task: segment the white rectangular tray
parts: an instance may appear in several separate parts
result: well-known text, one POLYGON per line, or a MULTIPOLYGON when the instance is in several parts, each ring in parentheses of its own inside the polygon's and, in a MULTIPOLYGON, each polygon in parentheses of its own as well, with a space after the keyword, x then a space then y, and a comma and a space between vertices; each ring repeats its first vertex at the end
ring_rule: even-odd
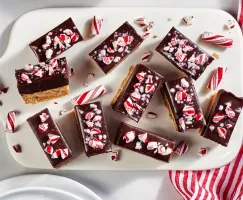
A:
MULTIPOLYGON (((168 80, 184 75, 179 70, 154 51, 155 48, 170 29, 174 26, 209 53, 213 55, 214 51, 220 55, 220 59, 214 61, 196 82, 196 87, 202 107, 205 114, 212 92, 206 91, 206 85, 212 71, 219 66, 224 66, 228 67, 227 75, 221 87, 234 93, 239 96, 243 96, 242 83, 242 34, 238 25, 231 31, 224 29, 225 23, 233 17, 225 12, 211 9, 175 9, 153 8, 68 8, 62 9, 44 9, 31 12, 26 14, 17 20, 12 30, 8 47, 0 62, 0 81, 6 86, 11 87, 6 95, 0 95, 0 99, 3 103, 0 112, 1 121, 5 124, 7 113, 11 110, 18 110, 16 133, 6 135, 9 148, 15 160, 26 167, 35 168, 52 168, 49 162, 28 125, 25 119, 44 108, 48 107, 58 124, 60 128, 71 141, 77 141, 73 145, 81 151, 80 141, 75 139, 78 135, 76 124, 72 111, 71 98, 90 88, 103 84, 108 88, 108 93, 100 99, 105 107, 105 113, 111 137, 114 141, 118 126, 121 120, 131 124, 177 140, 185 140, 189 145, 189 151, 182 157, 173 156, 169 164, 152 159, 127 150, 122 150, 120 162, 111 162, 109 153, 88 158, 82 153, 78 158, 60 169, 79 170, 85 170, 89 169, 104 170, 179 169, 191 169, 196 170, 214 168, 227 164, 236 156, 241 144, 243 125, 243 121, 241 116, 227 148, 221 146, 199 136, 196 130, 183 133, 176 132, 159 92, 155 95, 146 111, 152 111, 158 113, 158 118, 153 120, 147 118, 145 114, 138 124, 111 110, 110 102, 128 71, 129 66, 141 62, 141 55, 148 50, 153 52, 153 58, 146 65, 160 73, 168 80), (75 67, 75 75, 71 79, 71 91, 68 96, 55 100, 35 105, 26 105, 18 93, 14 74, 14 70, 21 68, 27 63, 37 63, 37 59, 28 46, 29 42, 37 38, 68 18, 72 17, 78 28, 85 39, 60 56, 66 56, 70 67, 75 67), (152 36, 144 42, 138 50, 133 53, 110 74, 104 75, 98 67, 89 58, 88 53, 93 49, 124 22, 128 20, 142 35, 142 30, 134 23, 134 19, 139 16, 143 16, 156 22, 152 32, 152 36), (205 31, 210 31, 231 37, 234 41, 234 46, 227 50, 200 42, 199 37, 205 31), (88 40, 87 35, 91 20, 94 15, 103 16, 104 22, 100 35, 88 40), (195 23, 191 26, 186 26, 181 23, 182 17, 190 14, 195 17, 195 23), (87 88, 83 88, 83 82, 89 72, 95 73, 95 77, 87 88), (203 157, 198 156, 199 147, 210 147, 209 153, 203 157), (22 146, 24 152, 17 154, 13 151, 12 146, 17 143, 22 146), (59 111, 64 108, 69 111, 66 115, 59 117, 59 111), (159 37, 153 38, 153 34, 159 37), (171 22, 167 18, 172 18, 171 22)), ((115 145, 113 149, 120 149, 115 145)))

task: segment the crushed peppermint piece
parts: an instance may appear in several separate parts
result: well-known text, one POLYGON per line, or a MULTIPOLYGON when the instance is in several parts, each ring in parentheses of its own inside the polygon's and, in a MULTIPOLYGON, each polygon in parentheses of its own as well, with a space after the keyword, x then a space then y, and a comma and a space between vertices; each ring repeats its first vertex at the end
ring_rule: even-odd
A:
POLYGON ((148 118, 151 119, 155 119, 157 116, 158 115, 152 112, 148 112, 147 115, 148 118))
POLYGON ((17 153, 21 153, 22 151, 22 149, 20 145, 18 144, 17 144, 13 146, 14 151, 17 153))
POLYGON ((141 60, 145 62, 149 62, 152 56, 153 55, 149 52, 145 52, 147 53, 144 53, 141 59, 141 60))
POLYGON ((119 157, 119 152, 121 151, 115 150, 117 151, 113 151, 111 156, 111 160, 114 161, 118 161, 120 156, 119 157))
POLYGON ((67 111, 64 109, 62 109, 59 114, 60 116, 64 115, 67 111))
POLYGON ((203 147, 201 149, 200 147, 198 154, 201 156, 205 156, 208 152, 208 148, 206 147, 207 148, 203 147))

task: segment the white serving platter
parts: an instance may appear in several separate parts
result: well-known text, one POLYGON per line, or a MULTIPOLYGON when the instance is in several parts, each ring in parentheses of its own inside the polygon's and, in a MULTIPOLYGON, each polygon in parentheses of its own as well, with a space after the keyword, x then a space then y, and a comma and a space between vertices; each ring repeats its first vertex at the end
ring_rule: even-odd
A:
POLYGON ((20 176, 8 179, 0 182, 0 200, 24 200, 22 199, 29 200, 70 200, 100 200, 102 199, 89 189, 83 185, 77 182, 67 178, 59 176, 43 174, 29 175, 20 176))
MULTIPOLYGON (((243 96, 242 79, 242 34, 238 24, 231 32, 225 28, 225 23, 234 17, 223 11, 211 9, 182 9, 148 8, 59 8, 57 9, 45 9, 29 12, 18 19, 12 29, 8 47, 4 55, 0 60, 0 78, 2 85, 10 87, 9 93, 0 95, 0 99, 3 104, 0 108, 1 121, 5 124, 7 113, 11 110, 18 111, 16 132, 12 134, 6 134, 9 149, 15 160, 26 167, 35 168, 52 168, 49 162, 31 130, 27 124, 26 119, 47 106, 60 128, 73 145, 81 154, 78 158, 60 169, 77 170, 165 170, 171 169, 190 170, 199 170, 219 167, 228 163, 236 156, 242 141, 243 120, 241 116, 227 148, 223 147, 200 136, 196 130, 183 133, 176 132, 159 91, 153 98, 144 115, 138 124, 118 113, 112 111, 110 102, 128 71, 129 66, 141 62, 141 55, 147 51, 153 52, 153 57, 146 65, 160 73, 168 80, 184 75, 179 70, 154 51, 155 48, 170 29, 174 26, 209 53, 213 55, 214 51, 220 55, 220 59, 214 61, 197 81, 195 85, 204 113, 207 109, 209 100, 213 93, 204 89, 213 70, 220 66, 229 67, 226 76, 220 87, 230 91, 239 96, 243 96), (152 159, 127 150, 122 150, 120 162, 111 162, 109 153, 88 158, 84 154, 78 138, 78 134, 70 100, 73 97, 102 83, 108 88, 108 93, 97 100, 101 100, 104 106, 109 132, 113 141, 115 137, 119 123, 123 121, 147 130, 169 137, 178 141, 184 140, 189 144, 190 150, 182 157, 173 156, 169 164, 152 159), (35 105, 26 105, 18 93, 14 74, 14 70, 21 68, 28 63, 37 63, 37 59, 28 46, 29 42, 47 32, 70 16, 71 16, 85 39, 61 55, 66 57, 70 67, 75 67, 75 74, 71 79, 71 91, 68 96, 55 100, 35 105), (140 34, 144 32, 134 22, 134 18, 142 16, 155 21, 155 25, 151 32, 151 37, 144 42, 139 49, 132 54, 108 75, 104 75, 98 67, 89 58, 88 53, 123 23, 127 21, 133 25, 140 34), (199 41, 200 35, 205 31, 210 31, 228 36, 234 39, 234 46, 228 49, 224 49, 199 41), (93 38, 87 36, 91 20, 94 15, 103 17, 104 23, 100 35, 93 38), (195 23, 191 26, 185 26, 181 21, 183 17, 189 14, 195 16, 195 23), (89 72, 95 73, 95 78, 90 82, 88 87, 82 86, 89 72), (206 156, 200 158, 198 151, 200 147, 209 147, 210 150, 206 156), (23 152, 18 154, 13 151, 12 146, 17 143, 22 146, 23 152), (158 118, 153 120, 146 117, 148 110, 158 114, 158 118), (59 111, 64 108, 70 112, 59 118, 59 111), (155 34, 158 38, 152 38, 155 34)), ((116 145, 113 149, 120 149, 116 145)))

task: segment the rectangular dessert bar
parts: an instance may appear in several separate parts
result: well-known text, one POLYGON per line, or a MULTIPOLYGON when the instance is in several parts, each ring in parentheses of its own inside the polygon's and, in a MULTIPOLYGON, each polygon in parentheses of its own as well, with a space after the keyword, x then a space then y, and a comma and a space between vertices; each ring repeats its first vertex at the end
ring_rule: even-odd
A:
POLYGON ((205 70, 208 65, 215 59, 203 50, 197 45, 176 29, 173 27, 168 33, 159 45, 157 46, 156 51, 162 55, 179 69, 189 76, 196 80, 200 77, 205 70))
POLYGON ((85 153, 88 157, 104 153, 107 153, 112 151, 111 143, 110 141, 106 123, 105 118, 103 112, 102 106, 100 102, 92 102, 94 103, 90 103, 81 105, 75 105, 74 110, 77 121, 78 128, 81 135, 83 139, 85 153))
POLYGON ((228 146, 228 144, 239 117, 240 114, 242 110, 243 104, 243 98, 236 97, 235 95, 231 93, 224 90, 219 90, 213 97, 209 107, 209 112, 207 120, 207 125, 203 130, 201 134, 204 137, 211 140, 224 146, 228 146))
POLYGON ((34 133, 42 148, 45 153, 51 164, 54 168, 59 168, 74 159, 73 153, 72 152, 67 142, 60 131, 56 124, 53 120, 51 115, 48 109, 46 107, 45 109, 41 111, 33 116, 27 119, 27 121, 29 125, 34 133))
POLYGON ((98 46, 91 52, 90 51, 89 55, 97 64, 106 75, 109 71, 110 71, 121 62, 131 53, 138 48, 143 41, 142 37, 138 34, 134 28, 127 22, 124 23, 106 39, 98 46))
POLYGON ((68 19, 39 38, 29 44, 30 47, 35 54, 39 61, 40 62, 45 62, 54 58, 59 55, 63 52, 70 48, 75 44, 83 40, 82 36, 81 35, 76 26, 71 18, 68 18, 68 19))
POLYGON ((164 98, 165 104, 169 110, 170 116, 174 122, 174 123, 178 132, 183 132, 189 129, 193 129, 202 128, 206 125, 202 110, 201 109, 195 88, 193 82, 193 80, 189 77, 184 77, 164 83, 163 88, 161 88, 161 92, 164 98))
POLYGON ((121 122, 119 130, 116 139, 115 144, 119 146, 136 152, 153 158, 162 161, 169 163, 172 154, 175 147, 176 142, 172 140, 150 132, 132 126, 128 124, 121 122))
POLYGON ((67 95, 69 91, 69 84, 68 67, 67 63, 66 58, 62 58, 58 59, 54 59, 48 62, 44 63, 34 64, 36 65, 27 64, 24 69, 16 70, 15 74, 17 82, 18 91, 24 100, 26 104, 34 104, 40 102, 46 101, 63 96, 67 95))
POLYGON ((129 67, 131 68, 127 76, 123 81, 121 85, 111 103, 113 110, 124 114, 130 118, 137 122, 139 121, 157 89, 162 85, 163 77, 159 74, 152 70, 141 64, 137 64, 139 65, 129 67))

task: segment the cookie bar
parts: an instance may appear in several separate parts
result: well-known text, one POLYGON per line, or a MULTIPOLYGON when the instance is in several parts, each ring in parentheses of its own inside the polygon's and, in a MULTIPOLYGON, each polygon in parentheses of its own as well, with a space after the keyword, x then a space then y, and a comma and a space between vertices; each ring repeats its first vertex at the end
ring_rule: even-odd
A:
POLYGON ((115 144, 119 145, 119 146, 136 152, 153 158, 161 161, 168 162, 169 162, 174 148, 176 143, 172 140, 153 133, 134 127, 128 124, 121 122, 119 130, 116 139, 115 144))
POLYGON ((16 70, 15 73, 17 84, 18 90, 26 104, 34 104, 45 101, 64 96, 69 93, 69 84, 68 67, 67 63, 66 58, 62 58, 58 59, 54 59, 46 63, 40 63, 35 65, 27 64, 24 69, 16 70))
POLYGON ((143 41, 142 37, 138 34, 134 28, 127 22, 124 23, 97 47, 91 52, 90 51, 89 55, 97 64, 106 75, 109 71, 110 71, 121 62, 132 52, 138 48, 143 41))
POLYGON ((237 122, 243 106, 243 98, 236 97, 235 95, 231 93, 224 90, 219 90, 213 97, 211 102, 208 116, 207 121, 207 125, 203 130, 201 134, 204 137, 211 140, 224 146, 228 146, 228 144, 234 129, 237 122))
POLYGON ((105 153, 111 152, 112 150, 106 123, 103 112, 102 106, 100 102, 93 102, 95 103, 91 103, 80 105, 76 105, 74 108, 75 115, 77 120, 78 128, 83 139, 85 153, 88 157, 100 154, 105 153))
POLYGON ((54 58, 73 46, 75 44, 83 40, 82 36, 81 35, 76 26, 71 18, 68 18, 68 19, 39 38, 29 44, 30 47, 35 54, 39 61, 40 62, 45 62, 54 58))
POLYGON ((200 77, 207 67, 207 66, 211 64, 214 59, 214 58, 207 53, 203 50, 197 45, 189 39, 176 29, 173 27, 168 33, 159 45, 157 46, 156 51, 162 55, 169 61, 179 69, 189 76, 196 80, 200 77))
POLYGON ((67 142, 60 131, 56 124, 53 120, 48 109, 46 108, 33 116, 27 119, 28 123, 35 135, 42 148, 45 153, 51 164, 54 168, 59 168, 74 159, 73 153, 72 152, 67 142))
POLYGON ((202 128, 206 125, 202 110, 201 109, 193 82, 193 80, 189 77, 184 77, 164 83, 163 88, 161 88, 161 92, 164 98, 165 104, 169 110, 170 116, 174 122, 174 123, 178 132, 183 132, 189 129, 195 129, 202 128))
POLYGON ((124 114, 133 120, 137 122, 139 121, 148 105, 157 89, 162 85, 163 77, 159 74, 152 70, 141 64, 130 67, 130 70, 127 76, 122 83, 111 103, 113 110, 124 114))

